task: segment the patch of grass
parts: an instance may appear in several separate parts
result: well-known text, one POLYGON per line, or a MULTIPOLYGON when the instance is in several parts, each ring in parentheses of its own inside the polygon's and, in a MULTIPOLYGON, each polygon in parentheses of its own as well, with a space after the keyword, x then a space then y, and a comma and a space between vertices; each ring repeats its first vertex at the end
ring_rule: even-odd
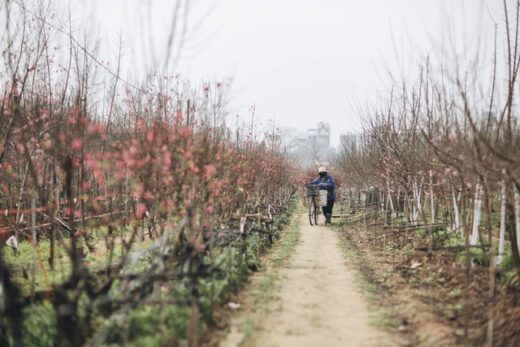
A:
POLYGON ((258 291, 255 292, 255 304, 263 306, 267 304, 273 300, 277 298, 274 288, 275 288, 275 284, 278 279, 277 273, 272 272, 267 272, 258 283, 258 291))
MULTIPOLYGON (((5 261, 13 271, 13 278, 15 283, 19 285, 22 291, 22 295, 28 295, 31 293, 33 280, 33 265, 34 267, 34 289, 36 292, 48 290, 54 285, 63 283, 69 276, 71 272, 71 263, 69 255, 67 251, 70 247, 70 239, 66 234, 62 240, 56 240, 55 247, 54 270, 51 270, 49 262, 50 252, 50 241, 47 239, 41 239, 35 247, 29 240, 20 240, 18 247, 18 251, 16 255, 10 247, 2 247, 0 250, 5 261)), ((108 232, 106 227, 91 228, 90 234, 91 238, 90 242, 95 248, 94 252, 89 252, 82 237, 77 238, 80 246, 86 254, 83 260, 83 264, 91 270, 100 269, 108 265, 109 257, 109 252, 106 247, 104 238, 108 232)), ((122 253, 121 243, 119 238, 122 233, 131 231, 129 225, 114 231, 115 244, 113 250, 111 263, 116 263, 121 259, 122 253)), ((142 249, 146 249, 152 245, 153 241, 147 238, 143 241, 139 241, 132 244, 131 252, 142 249)))
POLYGON ((244 340, 242 344, 240 345, 242 345, 246 342, 244 341, 249 341, 252 337, 254 333, 258 331, 257 327, 258 323, 255 319, 255 318, 251 316, 244 319, 244 320, 240 326, 240 330, 244 335, 244 340))
MULTIPOLYGON (((175 299, 176 303, 162 305, 150 304, 142 304, 123 312, 118 312, 108 317, 98 315, 95 319, 96 330, 91 339, 93 345, 115 345, 146 346, 169 345, 182 346, 185 342, 189 313, 187 284, 182 280, 164 284, 160 289, 150 294, 150 302, 175 299)), ((214 322, 214 309, 228 300, 231 293, 238 291, 252 270, 260 266, 262 257, 271 246, 268 238, 264 235, 252 233, 247 239, 247 257, 236 245, 212 249, 203 260, 207 266, 217 266, 222 270, 209 277, 199 279, 197 286, 199 303, 200 327, 202 332, 206 331, 208 326, 214 322)), ((19 285, 24 295, 30 294, 33 281, 33 263, 36 267, 34 273, 35 291, 46 290, 70 277, 71 265, 66 249, 70 244, 70 238, 64 238, 62 242, 57 242, 54 272, 50 270, 48 259, 50 251, 50 242, 42 239, 36 248, 28 241, 19 242, 19 253, 15 255, 11 249, 4 247, 0 250, 4 258, 14 270, 14 279, 19 285)), ((56 335, 54 308, 46 302, 32 307, 25 312, 24 331, 25 346, 51 346, 56 335)), ((299 233, 297 219, 294 213, 297 201, 293 201, 290 208, 277 218, 273 227, 275 241, 269 266, 274 269, 284 266, 288 260, 297 243, 299 233)), ((130 250, 130 260, 120 271, 126 274, 138 274, 146 270, 157 255, 157 251, 150 248, 154 241, 147 238, 133 244, 130 250)), ((92 233, 93 238, 89 241, 95 246, 95 251, 89 252, 85 245, 86 257, 82 260, 84 265, 94 272, 107 266, 110 253, 105 244, 106 228, 92 233)), ((256 295, 256 301, 263 306, 276 298, 276 289, 274 285, 278 275, 273 271, 266 271, 264 277, 260 282, 256 295)), ((120 262, 122 255, 121 233, 132 230, 122 228, 114 232, 115 239, 112 251, 112 264, 120 262)), ((111 300, 123 299, 122 293, 126 284, 116 281, 108 294, 111 300)), ((80 299, 79 308, 80 314, 84 314, 88 302, 80 299)), ((79 239, 81 245, 84 240, 79 239)))
POLYGON ((376 317, 373 318, 370 322, 372 325, 378 328, 383 328, 387 329, 396 330, 399 328, 400 324, 399 320, 397 320, 393 314, 393 313, 388 310, 379 310, 377 313, 376 317))
POLYGON ((33 280, 33 270, 34 272, 34 287, 35 291, 40 291, 49 289, 52 284, 62 283, 69 276, 71 268, 69 258, 65 250, 61 247, 56 250, 55 267, 54 271, 50 270, 48 259, 50 251, 50 245, 48 241, 42 241, 34 248, 32 243, 27 241, 19 242, 18 253, 16 254, 8 247, 1 248, 3 258, 13 271, 14 277, 14 281, 20 286, 23 295, 28 295, 31 291, 33 280))
POLYGON ((185 306, 178 306, 170 305, 160 306, 143 304, 132 310, 126 314, 114 315, 108 319, 103 319, 98 322, 99 326, 97 334, 92 345, 96 345, 102 340, 104 346, 120 345, 123 341, 125 345, 134 346, 151 346, 174 345, 173 342, 185 339, 189 312, 189 308, 185 306))
MULTIPOLYGON (((489 266, 489 256, 488 252, 483 250, 479 248, 472 248, 469 250, 469 254, 471 258, 471 261, 475 264, 486 267, 489 266)), ((465 250, 461 250, 457 256, 457 260, 459 264, 465 266, 466 262, 466 254, 465 250)))
POLYGON ((260 319, 260 315, 267 313, 269 309, 269 304, 277 299, 277 284, 279 277, 277 270, 287 265, 292 255, 300 237, 300 233, 299 218, 300 213, 294 213, 285 230, 281 233, 279 241, 274 245, 263 266, 263 271, 257 274, 251 285, 247 290, 247 295, 251 298, 255 305, 255 310, 250 312, 246 312, 239 318, 238 329, 244 337, 241 341, 240 346, 248 345, 251 341, 251 337, 258 331, 260 319))
MULTIPOLYGON (((384 294, 376 281, 380 280, 384 283, 384 274, 380 274, 381 278, 369 278, 368 272, 363 272, 364 264, 360 255, 349 244, 345 236, 340 234, 339 238, 340 242, 338 244, 341 252, 344 257, 359 270, 354 275, 355 280, 362 293, 367 300, 369 308, 374 316, 369 323, 378 328, 383 328, 395 331, 401 327, 400 319, 393 309, 390 302, 382 300, 384 294)), ((343 233, 346 226, 339 224, 334 229, 338 232, 343 233)), ((380 276, 374 273, 369 276, 380 276)))
POLYGON ((285 265, 289 259, 293 252, 298 242, 300 234, 299 231, 299 225, 296 217, 284 233, 283 237, 280 240, 277 248, 274 252, 270 260, 272 263, 274 268, 279 268, 285 265))

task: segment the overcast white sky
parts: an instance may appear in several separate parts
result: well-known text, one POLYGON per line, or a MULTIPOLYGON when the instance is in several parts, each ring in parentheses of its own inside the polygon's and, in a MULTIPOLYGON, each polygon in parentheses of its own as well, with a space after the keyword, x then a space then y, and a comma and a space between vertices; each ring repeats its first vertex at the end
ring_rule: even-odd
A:
MULTIPOLYGON (((376 100, 379 93, 386 87, 388 66, 396 76, 410 76, 425 52, 436 52, 450 38, 461 44, 456 45, 462 54, 481 44, 491 20, 502 22, 501 1, 495 0, 221 0, 192 0, 189 10, 186 43, 182 50, 182 57, 175 71, 187 79, 195 81, 233 78, 230 100, 230 111, 248 117, 248 107, 255 105, 257 114, 261 121, 273 120, 279 125, 305 130, 320 121, 331 123, 333 144, 339 144, 339 133, 360 130, 359 117, 351 105, 376 100)), ((165 46, 166 38, 164 33, 169 32, 175 0, 71 0, 73 12, 101 36, 101 53, 108 60, 116 54, 119 35, 123 38, 125 59, 134 74, 144 69, 144 61, 151 65, 150 52, 160 55, 165 46)))

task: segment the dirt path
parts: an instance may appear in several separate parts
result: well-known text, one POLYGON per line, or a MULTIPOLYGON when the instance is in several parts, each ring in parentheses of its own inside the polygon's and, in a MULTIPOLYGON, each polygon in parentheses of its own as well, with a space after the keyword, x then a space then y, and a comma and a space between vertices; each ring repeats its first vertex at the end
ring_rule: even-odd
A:
MULTIPOLYGON (((288 264, 279 270, 279 279, 276 284, 279 299, 270 304, 269 312, 260 323, 260 329, 256 329, 251 338, 252 345, 260 347, 295 346, 393 346, 397 345, 390 334, 380 331, 370 324, 371 316, 359 288, 354 278, 354 271, 349 269, 338 245, 338 235, 330 228, 322 225, 313 227, 309 226, 306 216, 302 214, 300 222, 300 240, 288 264)), ((231 345, 224 342, 224 346, 231 345)))

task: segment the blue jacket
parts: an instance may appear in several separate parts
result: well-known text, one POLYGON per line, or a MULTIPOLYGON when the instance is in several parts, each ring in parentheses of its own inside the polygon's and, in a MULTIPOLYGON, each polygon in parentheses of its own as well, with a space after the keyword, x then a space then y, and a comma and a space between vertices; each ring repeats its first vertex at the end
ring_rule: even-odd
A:
POLYGON ((320 186, 320 190, 326 189, 328 191, 327 198, 328 201, 335 200, 336 196, 335 191, 335 181, 333 177, 327 174, 327 175, 323 177, 324 178, 319 177, 311 182, 311 184, 318 185, 320 186))

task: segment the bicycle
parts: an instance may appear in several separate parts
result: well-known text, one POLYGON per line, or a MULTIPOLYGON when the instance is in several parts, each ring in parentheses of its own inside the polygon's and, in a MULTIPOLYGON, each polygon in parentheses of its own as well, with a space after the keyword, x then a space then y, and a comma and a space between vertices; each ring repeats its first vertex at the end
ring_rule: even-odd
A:
POLYGON ((320 185, 313 185, 309 184, 304 187, 306 187, 306 195, 309 199, 308 211, 309 221, 311 226, 318 224, 318 219, 321 209, 319 204, 318 199, 320 192, 320 185))

